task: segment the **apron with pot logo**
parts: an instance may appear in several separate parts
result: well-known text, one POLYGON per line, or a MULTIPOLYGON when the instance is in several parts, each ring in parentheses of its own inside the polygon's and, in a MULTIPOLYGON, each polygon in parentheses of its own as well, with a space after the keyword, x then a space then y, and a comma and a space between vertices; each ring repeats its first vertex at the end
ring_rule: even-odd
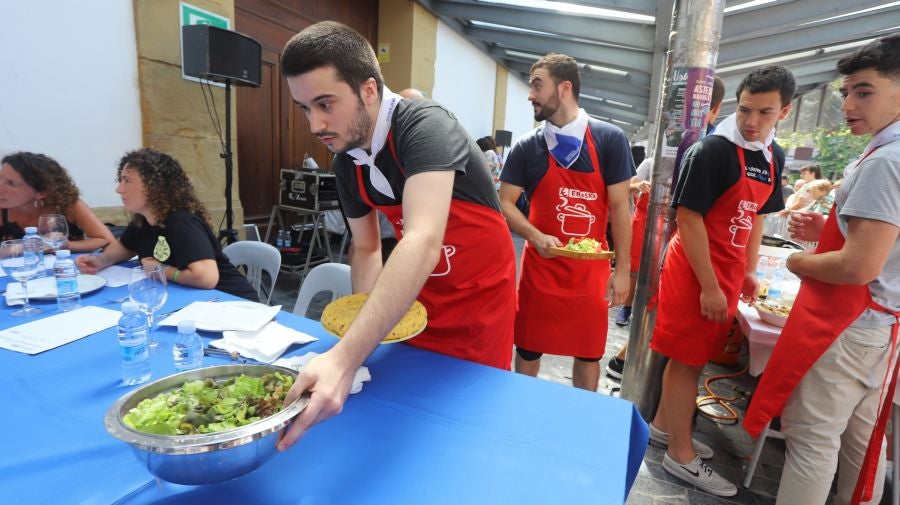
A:
MULTIPOLYGON (((516 345, 528 350, 545 353, 588 358, 600 357, 604 354, 608 322, 607 315, 608 306, 604 297, 610 272, 609 261, 583 260, 564 257, 544 258, 527 242, 522 257, 522 271, 519 284, 519 307, 516 317, 515 333, 516 345)), ((594 140, 588 127, 585 134, 586 147, 589 154, 592 168, 590 174, 561 168, 552 155, 548 154, 548 171, 532 193, 529 221, 543 233, 555 236, 564 244, 571 238, 589 237, 599 241, 606 247, 606 230, 608 205, 606 189, 594 140)))
MULTIPOLYGON (((515 257, 511 237, 501 212, 479 204, 452 199, 443 245, 437 265, 417 297, 427 310, 428 324, 426 330, 406 342, 412 346, 503 369, 509 370, 512 356, 513 325, 515 314, 515 257)), ((356 165, 356 172, 361 197, 366 204, 383 212, 392 224, 398 239, 402 239, 402 205, 375 205, 365 190, 362 166, 356 165)), ((402 174, 406 174, 397 156, 392 132, 388 133, 388 142, 393 161, 402 174)))
MULTIPOLYGON (((774 348, 745 417, 744 427, 751 436, 756 437, 772 418, 780 415, 789 397, 807 372, 841 334, 868 308, 892 314, 900 318, 900 313, 891 311, 873 300, 868 285, 836 285, 804 277, 799 291, 786 323, 774 348)), ((882 394, 882 402, 851 503, 856 504, 871 498, 881 445, 894 394, 898 370, 896 365, 891 376, 885 375, 886 394, 882 394)), ((827 217, 815 254, 840 250, 846 241, 837 224, 837 209, 827 217)), ((891 357, 896 350, 898 326, 897 322, 892 326, 891 357)))

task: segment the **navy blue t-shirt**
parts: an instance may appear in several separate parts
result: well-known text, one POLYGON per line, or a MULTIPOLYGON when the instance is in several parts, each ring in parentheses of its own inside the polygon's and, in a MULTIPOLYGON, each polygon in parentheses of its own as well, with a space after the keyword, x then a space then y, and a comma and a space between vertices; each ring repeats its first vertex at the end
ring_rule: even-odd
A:
MULTIPOLYGON (((547 145, 543 135, 543 124, 517 140, 509 153, 500 176, 500 181, 524 188, 528 199, 547 172, 549 166, 547 145)), ((631 179, 636 173, 629 143, 622 130, 614 125, 589 117, 589 127, 598 152, 598 157, 604 182, 608 186, 631 179)), ((580 156, 568 170, 589 173, 592 168, 586 140, 582 145, 580 156)))

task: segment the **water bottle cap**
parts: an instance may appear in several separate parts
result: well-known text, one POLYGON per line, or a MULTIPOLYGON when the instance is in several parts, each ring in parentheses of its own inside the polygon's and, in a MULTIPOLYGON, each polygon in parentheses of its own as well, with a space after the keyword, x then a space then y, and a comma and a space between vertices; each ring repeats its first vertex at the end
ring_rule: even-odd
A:
POLYGON ((121 306, 121 311, 126 314, 135 312, 139 311, 139 303, 129 300, 122 303, 121 306))
POLYGON ((37 227, 31 226, 29 226, 24 229, 25 234, 36 234, 39 232, 38 231, 37 227))
POLYGON ((178 333, 194 333, 196 330, 196 325, 194 321, 190 320, 183 320, 178 323, 177 329, 178 333))
POLYGON ((70 251, 65 249, 59 249, 55 254, 57 258, 58 259, 62 259, 69 258, 70 256, 70 251))

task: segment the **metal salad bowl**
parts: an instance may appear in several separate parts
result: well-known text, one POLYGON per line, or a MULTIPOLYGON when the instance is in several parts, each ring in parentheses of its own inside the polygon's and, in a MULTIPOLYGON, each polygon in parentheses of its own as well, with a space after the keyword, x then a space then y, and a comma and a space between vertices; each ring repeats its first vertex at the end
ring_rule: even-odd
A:
POLYGON ((303 396, 273 415, 242 427, 216 433, 172 436, 150 434, 134 430, 124 423, 123 416, 143 400, 177 388, 188 381, 211 378, 219 382, 238 375, 257 376, 273 372, 296 376, 296 372, 286 368, 268 365, 222 365, 183 372, 150 383, 123 396, 112 405, 105 415, 104 424, 109 434, 131 445, 135 456, 142 461, 153 475, 176 484, 195 485, 216 483, 236 478, 257 469, 274 454, 280 431, 308 405, 308 396, 303 396))

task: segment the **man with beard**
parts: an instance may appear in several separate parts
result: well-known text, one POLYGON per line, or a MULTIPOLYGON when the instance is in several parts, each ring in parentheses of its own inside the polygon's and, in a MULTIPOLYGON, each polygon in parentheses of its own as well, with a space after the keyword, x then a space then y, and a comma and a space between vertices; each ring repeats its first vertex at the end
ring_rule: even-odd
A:
POLYGON ((569 56, 551 53, 538 60, 531 68, 529 99, 533 106, 535 119, 544 123, 517 141, 510 151, 501 176, 500 199, 503 212, 511 229, 527 241, 523 254, 515 332, 516 353, 515 371, 536 377, 543 352, 575 357, 572 374, 574 387, 595 391, 599 380, 599 361, 605 350, 608 305, 623 303, 628 293, 630 262, 627 245, 624 254, 617 254, 615 274, 611 275, 608 261, 592 261, 553 256, 548 248, 564 245, 570 238, 589 237, 606 245, 606 223, 610 215, 614 244, 630 244, 629 185, 635 171, 629 143, 621 129, 608 123, 591 118, 578 105, 580 79, 577 62, 569 56), (528 218, 515 205, 524 190, 532 206, 528 218))
POLYGON ((354 255, 351 261, 353 292, 370 294, 367 301, 338 344, 305 366, 285 400, 289 402, 307 390, 313 394, 308 407, 298 416, 278 446, 286 450, 312 425, 340 412, 357 370, 417 298, 427 308, 428 326, 425 331, 408 341, 409 345, 508 370, 512 352, 512 328, 515 312, 515 267, 514 250, 483 155, 452 113, 432 100, 404 100, 385 86, 375 54, 366 39, 349 27, 335 22, 320 22, 305 29, 288 42, 282 54, 282 68, 293 98, 307 116, 311 131, 336 155, 333 165, 338 184, 339 197, 353 235, 354 255), (400 240, 382 267, 377 209, 387 215, 400 240))

